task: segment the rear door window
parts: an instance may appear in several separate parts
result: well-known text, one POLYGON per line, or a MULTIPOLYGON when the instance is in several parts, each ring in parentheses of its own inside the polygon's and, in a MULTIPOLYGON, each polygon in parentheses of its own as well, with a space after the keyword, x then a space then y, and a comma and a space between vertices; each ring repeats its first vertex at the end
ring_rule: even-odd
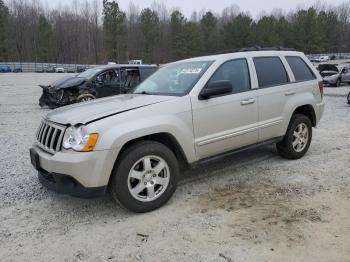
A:
POLYGON ((289 82, 289 78, 286 70, 282 62, 279 57, 257 57, 253 59, 254 61, 255 66, 258 79, 259 85, 260 88, 264 88, 285 84, 289 82))
POLYGON ((292 71, 297 82, 302 81, 306 81, 316 79, 316 78, 312 71, 302 58, 295 56, 287 56, 286 59, 291 68, 292 71))

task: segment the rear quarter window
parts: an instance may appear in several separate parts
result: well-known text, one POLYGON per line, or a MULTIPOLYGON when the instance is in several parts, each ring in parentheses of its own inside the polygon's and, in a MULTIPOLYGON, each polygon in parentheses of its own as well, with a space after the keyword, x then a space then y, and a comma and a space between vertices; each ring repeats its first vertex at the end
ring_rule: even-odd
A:
POLYGON ((295 79, 297 82, 301 81, 305 81, 312 80, 316 79, 316 77, 312 71, 302 58, 295 56, 288 56, 286 57, 285 57, 294 75, 295 79))
POLYGON ((282 62, 279 57, 257 57, 253 59, 254 61, 255 66, 258 79, 259 85, 260 88, 264 88, 285 84, 289 82, 289 78, 286 70, 282 62))

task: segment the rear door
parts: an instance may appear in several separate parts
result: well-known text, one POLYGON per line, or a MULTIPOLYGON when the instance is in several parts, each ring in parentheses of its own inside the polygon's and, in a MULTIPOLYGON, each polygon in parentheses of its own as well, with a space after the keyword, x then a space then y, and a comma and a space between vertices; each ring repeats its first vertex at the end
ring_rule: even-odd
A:
POLYGON ((130 92, 141 82, 140 77, 140 69, 137 67, 132 67, 128 68, 122 68, 121 71, 122 92, 123 93, 128 93, 130 92))
POLYGON ((293 106, 301 95, 312 94, 315 89, 318 89, 318 84, 315 74, 301 56, 280 56, 269 59, 262 58, 254 59, 255 66, 259 84, 259 88, 262 92, 259 96, 259 119, 260 123, 259 140, 264 141, 273 138, 283 136, 285 132, 285 128, 289 123, 289 118, 295 108, 293 106))
POLYGON ((256 73, 259 91, 259 141, 261 142, 281 135, 283 121, 286 121, 283 116, 283 112, 288 99, 294 95, 295 91, 292 84, 290 85, 291 80, 284 64, 284 58, 279 56, 269 56, 265 57, 254 57, 253 62, 255 66, 256 73))
POLYGON ((115 95, 120 94, 120 89, 119 70, 117 69, 110 69, 108 70, 103 72, 99 75, 97 76, 95 86, 96 84, 96 92, 97 90, 98 97, 103 97, 115 95))

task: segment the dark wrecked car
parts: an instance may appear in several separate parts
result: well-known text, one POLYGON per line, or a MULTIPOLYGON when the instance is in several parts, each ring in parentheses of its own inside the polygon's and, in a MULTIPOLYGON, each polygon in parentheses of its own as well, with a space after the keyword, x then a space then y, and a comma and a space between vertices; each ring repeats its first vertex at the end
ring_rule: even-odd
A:
POLYGON ((321 75, 323 79, 324 84, 330 85, 331 86, 338 87, 343 83, 350 83, 350 64, 341 64, 337 65, 331 64, 320 64, 318 68, 321 75))
POLYGON ((43 93, 39 100, 39 105, 42 107, 47 106, 50 108, 55 108, 66 105, 79 102, 87 101, 99 98, 131 92, 135 87, 158 69, 158 67, 154 65, 107 65, 105 66, 100 66, 89 69, 77 75, 65 77, 47 86, 41 85, 39 86, 43 89, 43 93))

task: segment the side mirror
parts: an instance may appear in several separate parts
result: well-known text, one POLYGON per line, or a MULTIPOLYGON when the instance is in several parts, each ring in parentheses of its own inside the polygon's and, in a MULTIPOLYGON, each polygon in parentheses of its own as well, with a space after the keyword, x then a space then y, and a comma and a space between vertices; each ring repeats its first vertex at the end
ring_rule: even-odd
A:
POLYGON ((348 71, 346 68, 343 68, 341 74, 346 74, 348 71))
POLYGON ((199 96, 199 100, 206 100, 211 98, 211 97, 228 94, 232 93, 232 89, 233 90, 231 82, 226 80, 221 80, 219 81, 215 81, 210 83, 200 92, 199 96))

